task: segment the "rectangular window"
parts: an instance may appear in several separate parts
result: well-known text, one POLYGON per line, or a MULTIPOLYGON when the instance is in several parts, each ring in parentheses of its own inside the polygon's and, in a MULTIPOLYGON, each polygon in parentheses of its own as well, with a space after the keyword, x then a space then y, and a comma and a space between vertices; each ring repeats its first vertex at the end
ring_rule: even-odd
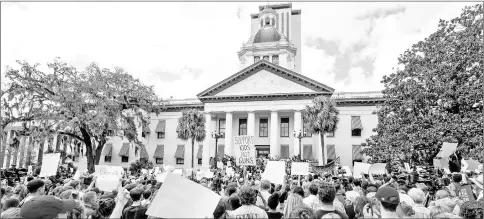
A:
POLYGON ((177 158, 176 160, 176 164, 184 164, 184 159, 180 158, 177 158))
POLYGON ((109 137, 114 136, 114 130, 107 130, 107 136, 111 136, 109 137))
POLYGON ((239 135, 247 135, 247 119, 239 119, 239 135))
POLYGON ((260 57, 259 56, 255 56, 254 59, 254 63, 258 62, 259 60, 260 62, 260 57))
POLYGON ((157 138, 160 139, 164 139, 165 137, 165 133, 163 132, 157 132, 157 138))
POLYGON ((263 56, 263 58, 265 61, 269 61, 269 56, 263 56))
POLYGON ((279 59, 278 55, 273 55, 272 58, 272 63, 278 65, 279 63, 279 59))
POLYGON ((129 161, 129 157, 127 156, 122 156, 122 162, 127 163, 129 161))
POLYGON ((309 127, 309 123, 305 122, 303 122, 303 124, 304 136, 302 137, 312 137, 312 135, 311 131, 309 127))
POLYGON ((361 129, 353 129, 351 133, 353 135, 351 136, 357 137, 361 137, 361 129))
POLYGON ((113 157, 110 156, 105 156, 104 161, 105 162, 111 162, 111 158, 113 157))
POLYGON ((335 133, 333 130, 332 132, 330 132, 326 133, 326 136, 329 137, 334 137, 335 133))
POLYGON ((163 164, 163 158, 156 158, 156 164, 163 164))
POLYGON ((222 139, 225 135, 225 131, 226 125, 225 126, 226 122, 225 119, 220 119, 219 122, 219 133, 223 134, 222 135, 222 139))
POLYGON ((280 129, 281 137, 289 137, 289 118, 281 118, 281 124, 280 129))
POLYGON ((198 159, 198 164, 201 165, 202 165, 202 159, 198 159))
POLYGON ((259 122, 259 137, 268 137, 268 119, 266 118, 261 118, 259 122))

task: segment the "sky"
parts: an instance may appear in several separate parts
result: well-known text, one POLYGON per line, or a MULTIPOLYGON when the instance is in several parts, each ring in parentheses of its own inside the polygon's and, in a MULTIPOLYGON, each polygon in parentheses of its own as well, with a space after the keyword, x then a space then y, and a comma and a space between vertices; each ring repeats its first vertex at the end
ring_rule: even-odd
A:
MULTIPOLYGON (((176 2, 1 2, 1 69, 3 85, 5 66, 18 67, 14 60, 23 60, 40 64, 44 68, 57 57, 81 70, 93 61, 106 68, 121 67, 147 85, 153 85, 157 94, 164 98, 195 98, 198 93, 239 71, 239 63, 237 52, 250 37, 250 13, 258 13, 258 6, 268 2, 224 2, 212 3, 176 2)), ((439 19, 449 20, 460 15, 463 7, 477 3, 449 2, 408 2, 404 3, 388 2, 368 2, 350 3, 328 2, 293 2, 292 9, 301 9, 301 34, 302 74, 333 88, 338 92, 380 91, 384 87, 380 82, 383 76, 392 73, 392 68, 397 66, 397 57, 414 44, 436 31, 439 19)))

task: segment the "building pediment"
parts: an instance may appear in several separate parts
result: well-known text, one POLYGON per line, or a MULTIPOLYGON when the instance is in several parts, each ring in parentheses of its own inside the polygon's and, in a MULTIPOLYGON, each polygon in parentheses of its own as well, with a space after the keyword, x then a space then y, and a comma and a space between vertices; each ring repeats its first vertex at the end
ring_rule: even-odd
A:
POLYGON ((307 77, 264 60, 262 60, 244 69, 198 94, 197 96, 201 101, 220 100, 248 100, 247 97, 251 100, 262 98, 266 99, 283 98, 297 99, 300 97, 305 99, 320 95, 331 95, 335 89, 307 77))

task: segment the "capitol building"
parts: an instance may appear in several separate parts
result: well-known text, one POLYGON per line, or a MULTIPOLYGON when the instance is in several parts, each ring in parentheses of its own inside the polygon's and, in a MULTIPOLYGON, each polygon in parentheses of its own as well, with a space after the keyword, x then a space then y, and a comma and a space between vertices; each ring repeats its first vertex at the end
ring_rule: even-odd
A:
MULTIPOLYGON (((131 162, 140 159, 148 159, 156 165, 170 165, 176 168, 191 168, 191 142, 178 139, 176 129, 183 110, 190 109, 197 109, 205 113, 207 138, 202 142, 196 142, 194 153, 198 167, 208 167, 210 158, 219 155, 234 155, 233 140, 234 136, 245 135, 254 136, 257 156, 267 156, 292 157, 299 154, 306 159, 313 159, 323 163, 323 152, 328 161, 339 157, 342 165, 352 167, 354 161, 363 161, 362 145, 370 136, 376 134, 372 130, 377 127, 378 117, 373 112, 377 110, 377 105, 383 102, 382 92, 335 92, 331 85, 322 83, 307 77, 301 70, 301 31, 301 10, 294 10, 291 3, 267 6, 260 6, 258 13, 251 14, 251 35, 236 54, 239 58, 240 71, 221 81, 214 81, 214 85, 202 91, 193 99, 168 100, 166 110, 158 115, 152 115, 149 129, 141 131, 146 148, 136 153, 127 139, 113 135, 104 147, 99 164, 128 167, 131 162), (311 105, 314 98, 321 95, 330 97, 335 100, 340 113, 338 127, 333 133, 326 133, 324 137, 325 151, 322 150, 320 135, 307 133, 300 141, 293 135, 294 131, 305 130, 301 112, 307 105, 311 105), (212 131, 223 133, 223 137, 216 141, 211 135, 212 131)), ((30 142, 28 137, 20 137, 20 148, 16 150, 9 149, 3 160, 3 167, 10 167, 13 163, 19 167, 25 167, 28 156, 33 156, 29 151, 38 151, 38 145, 30 142)), ((81 153, 74 153, 74 162, 85 166, 86 159, 81 153)), ((15 128, 11 126, 7 133, 7 140, 15 136, 15 128)), ((53 138, 57 141, 62 138, 53 138)))

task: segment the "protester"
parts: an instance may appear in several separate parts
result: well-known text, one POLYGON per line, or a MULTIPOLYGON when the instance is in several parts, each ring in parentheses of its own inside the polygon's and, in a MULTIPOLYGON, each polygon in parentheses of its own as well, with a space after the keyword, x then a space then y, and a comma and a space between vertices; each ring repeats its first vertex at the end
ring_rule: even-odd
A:
MULTIPOLYGON (((360 179, 336 174, 314 174, 298 177, 287 176, 283 184, 276 184, 262 177, 255 170, 263 170, 264 162, 258 162, 258 166, 250 171, 252 175, 245 180, 239 171, 236 176, 223 175, 219 169, 215 170, 214 178, 189 179, 221 194, 218 205, 213 211, 213 218, 272 218, 276 219, 287 218, 453 218, 482 218, 482 175, 478 176, 469 174, 467 184, 463 183, 462 178, 467 177, 465 173, 436 175, 435 184, 418 177, 411 181, 401 179, 403 173, 383 175, 362 175, 360 179), (463 196, 457 188, 465 188, 466 185, 471 185, 473 197, 463 196)), ((119 188, 107 191, 103 191, 96 186, 96 178, 85 173, 80 179, 70 176, 66 178, 52 177, 48 179, 36 177, 25 177, 26 185, 22 183, 2 188, 2 218, 18 218, 31 219, 43 217, 52 218, 86 219, 133 218, 138 219, 151 218, 146 213, 150 207, 156 207, 158 203, 153 203, 162 183, 155 180, 154 176, 146 175, 129 175, 121 178, 119 188), (84 177, 93 179, 85 182, 84 177)), ((191 210, 181 204, 179 209, 191 210)), ((426 174, 420 171, 420 176, 426 174)), ((235 172, 239 168, 234 166, 235 172)), ((199 215, 203 218, 207 215, 199 215)))
POLYGON ((257 197, 256 193, 251 187, 247 186, 243 186, 240 188, 239 195, 242 206, 231 212, 232 213, 228 216, 231 218, 268 218, 267 214, 264 210, 260 208, 255 205, 257 197))

